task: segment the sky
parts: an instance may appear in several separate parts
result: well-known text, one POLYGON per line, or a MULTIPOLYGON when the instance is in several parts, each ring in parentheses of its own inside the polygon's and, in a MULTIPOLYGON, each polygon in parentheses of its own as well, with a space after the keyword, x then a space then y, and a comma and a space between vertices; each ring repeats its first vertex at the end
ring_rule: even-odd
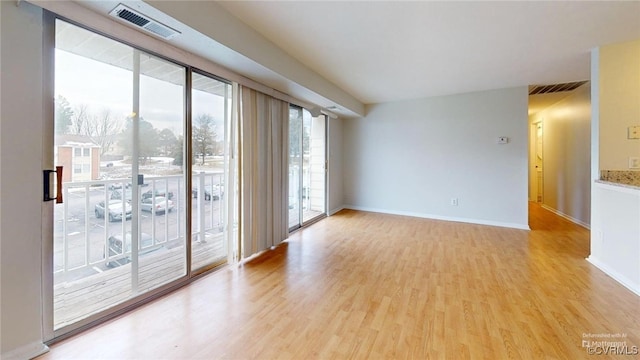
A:
MULTIPOLYGON (((132 75, 131 71, 73 54, 56 48, 55 59, 55 96, 64 96, 69 102, 74 110, 81 105, 86 105, 89 113, 98 115, 107 110, 111 111, 112 116, 123 120, 132 113, 132 75)), ((183 86, 176 85, 165 81, 161 81, 147 76, 141 76, 140 93, 140 116, 151 123, 158 131, 167 128, 179 135, 183 134, 184 116, 183 86)), ((224 101, 222 97, 195 90, 192 92, 194 118, 203 113, 209 113, 215 118, 218 125, 218 137, 222 137, 222 122, 224 111, 224 101)))

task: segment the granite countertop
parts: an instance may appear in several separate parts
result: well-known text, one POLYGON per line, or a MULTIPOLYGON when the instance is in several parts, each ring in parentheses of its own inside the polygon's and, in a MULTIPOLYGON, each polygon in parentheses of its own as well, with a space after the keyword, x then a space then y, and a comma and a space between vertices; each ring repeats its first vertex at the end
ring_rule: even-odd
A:
POLYGON ((626 187, 634 189, 640 189, 640 171, 612 170, 602 170, 600 173, 600 180, 597 180, 597 182, 613 185, 626 187))

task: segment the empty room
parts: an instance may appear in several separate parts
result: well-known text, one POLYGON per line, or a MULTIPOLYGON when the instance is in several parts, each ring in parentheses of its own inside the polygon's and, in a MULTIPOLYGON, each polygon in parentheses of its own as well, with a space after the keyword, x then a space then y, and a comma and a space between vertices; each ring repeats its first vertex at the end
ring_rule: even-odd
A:
POLYGON ((295 1, 76 1, 4 0, 0 2, 0 331, 1 359, 398 359, 543 359, 638 358, 640 348, 640 1, 579 2, 295 1))

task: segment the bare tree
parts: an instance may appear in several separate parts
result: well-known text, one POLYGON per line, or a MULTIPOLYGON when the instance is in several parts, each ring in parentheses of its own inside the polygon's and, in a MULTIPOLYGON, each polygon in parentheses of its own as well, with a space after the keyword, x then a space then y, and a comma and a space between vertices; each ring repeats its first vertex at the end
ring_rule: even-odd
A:
POLYGON ((87 135, 87 131, 89 119, 88 120, 89 115, 86 103, 81 105, 77 106, 73 113, 74 113, 72 120, 70 131, 71 134, 83 135, 87 135))
POLYGON ((76 108, 71 126, 71 133, 88 137, 97 145, 101 147, 101 156, 109 152, 112 146, 117 141, 117 136, 121 130, 123 121, 113 118, 109 109, 104 109, 100 115, 91 114, 88 110, 87 105, 82 104, 76 108))
POLYGON ((215 140, 217 136, 216 129, 214 122, 214 118, 209 114, 201 114, 196 117, 192 131, 193 135, 193 142, 194 156, 202 156, 202 165, 204 165, 206 155, 213 154, 214 150, 215 140))
POLYGON ((89 129, 90 127, 89 135, 95 143, 101 147, 101 156, 110 151, 111 147, 116 141, 122 126, 122 122, 119 120, 112 117, 111 110, 105 109, 100 116, 90 116, 89 129))

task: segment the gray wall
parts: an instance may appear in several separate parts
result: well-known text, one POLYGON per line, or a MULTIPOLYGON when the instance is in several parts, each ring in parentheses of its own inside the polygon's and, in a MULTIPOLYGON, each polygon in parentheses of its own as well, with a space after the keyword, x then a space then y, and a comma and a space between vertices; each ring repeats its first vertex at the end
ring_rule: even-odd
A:
POLYGON ((336 212, 342 209, 343 203, 343 184, 342 145, 343 140, 342 137, 343 121, 347 121, 349 120, 335 119, 330 118, 328 121, 329 130, 328 131, 328 151, 329 171, 327 180, 328 184, 327 195, 328 193, 328 214, 332 215, 336 212))
POLYGON ((521 228, 528 228, 527 178, 528 174, 528 96, 526 87, 514 88, 379 104, 368 106, 366 117, 344 121, 343 142, 344 194, 346 207, 357 209, 521 228), (499 136, 509 136, 509 144, 496 144, 499 136), (451 198, 458 198, 459 206, 451 206, 451 198))

